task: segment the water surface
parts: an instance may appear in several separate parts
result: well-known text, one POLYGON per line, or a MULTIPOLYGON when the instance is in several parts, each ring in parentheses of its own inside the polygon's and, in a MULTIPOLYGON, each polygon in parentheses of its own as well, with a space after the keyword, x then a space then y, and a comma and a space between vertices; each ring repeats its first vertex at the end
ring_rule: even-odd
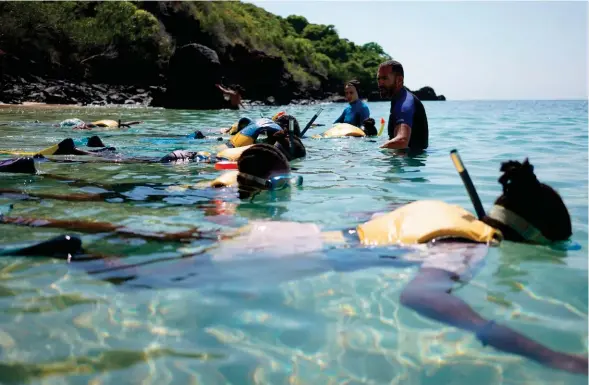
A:
MULTIPOLYGON (((109 260, 110 272, 100 263, 69 264, 48 259, 8 257, 0 261, 0 383, 61 384, 137 383, 152 384, 432 384, 586 384, 587 378, 548 369, 524 358, 482 347, 473 335, 429 320, 400 305, 398 296, 419 267, 377 263, 377 251, 338 250, 326 253, 340 268, 308 258, 275 264, 247 260, 215 267, 207 263, 206 250, 213 242, 201 239, 188 244, 164 243, 114 235, 79 233, 87 248, 122 258, 109 260), (120 263, 137 264, 133 269, 115 270, 120 263)), ((41 175, 0 174, 0 188, 60 194, 117 191, 120 197, 88 203, 0 195, 0 207, 13 216, 94 220, 124 225, 136 230, 174 232, 197 226, 210 232, 231 229, 255 219, 314 222, 326 229, 348 228, 368 219, 373 212, 387 211, 401 203, 418 199, 441 199, 475 212, 448 155, 451 149, 458 148, 487 210, 502 190, 497 181, 501 161, 530 159, 540 180, 556 188, 568 206, 573 220, 573 240, 583 247, 564 255, 545 248, 506 243, 488 253, 485 265, 469 284, 454 291, 486 318, 501 322, 556 350, 587 355, 587 264, 588 214, 587 101, 424 102, 430 123, 430 147, 426 154, 411 158, 377 149, 384 138, 306 139, 307 157, 292 164, 304 178, 303 188, 241 203, 230 190, 216 191, 178 188, 214 178, 220 173, 207 164, 170 164, 38 163, 41 175), (70 176, 72 181, 51 179, 42 174, 70 176)), ((215 149, 219 127, 226 127, 239 118, 239 111, 191 111, 135 108, 46 108, 10 107, 0 109, 0 149, 39 150, 71 136, 81 147, 92 133, 125 155, 158 158, 175 149, 215 149), (100 119, 144 120, 144 124, 120 131, 72 131, 51 126, 73 116, 88 121, 100 119), (211 139, 198 142, 184 137, 199 128, 211 139)), ((42 240, 65 231, 1 225, 0 244, 15 246, 42 240)), ((304 125, 314 114, 318 106, 294 106, 287 109, 304 125)), ((329 124, 342 112, 343 104, 328 104, 317 122, 329 124)), ((373 118, 387 117, 388 103, 369 103, 373 118)), ((246 112, 252 117, 275 114, 278 108, 260 107, 246 112)), ((323 132, 328 127, 317 127, 310 134, 323 132)))

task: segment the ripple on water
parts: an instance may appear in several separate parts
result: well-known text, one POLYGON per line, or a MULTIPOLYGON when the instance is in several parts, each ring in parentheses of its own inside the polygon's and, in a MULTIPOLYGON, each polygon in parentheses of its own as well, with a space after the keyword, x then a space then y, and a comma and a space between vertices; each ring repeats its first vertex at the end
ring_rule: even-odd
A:
MULTIPOLYGON (((212 247, 212 241, 162 244, 138 238, 123 238, 108 234, 80 235, 90 251, 115 256, 107 260, 73 263, 33 258, 6 258, 0 261, 0 382, 112 384, 131 382, 150 384, 366 384, 586 384, 586 377, 569 375, 482 345, 472 334, 432 321, 400 305, 399 296, 419 267, 384 262, 377 250, 338 250, 326 253, 326 259, 300 258, 287 261, 245 260, 214 265, 203 250, 212 247)), ((502 190, 497 182, 501 161, 530 159, 540 180, 557 188, 570 209, 573 225, 573 240, 583 247, 563 254, 546 248, 508 244, 490 251, 483 266, 472 281, 456 288, 454 293, 487 318, 503 323, 550 347, 572 353, 587 354, 587 256, 588 238, 587 183, 587 102, 450 101, 443 103, 425 102, 430 124, 430 147, 424 155, 409 157, 376 148, 384 139, 306 139, 307 158, 295 164, 305 183, 301 189, 258 197, 252 202, 239 202, 231 189, 213 191, 190 187, 220 174, 206 164, 38 163, 39 175, 4 175, 0 186, 32 193, 118 193, 106 201, 76 202, 2 195, 2 212, 29 217, 94 220, 124 225, 136 231, 176 232, 192 227, 214 232, 255 219, 291 220, 317 223, 327 230, 354 226, 378 211, 388 211, 402 203, 418 199, 439 199, 474 210, 447 152, 457 147, 487 210, 502 190), (554 139, 555 124, 562 128, 554 139), (51 179, 50 174, 72 179, 51 179)), ((124 131, 96 131, 104 141, 126 156, 156 159, 175 149, 218 151, 220 142, 187 139, 197 128, 213 138, 242 115, 243 111, 188 111, 114 107, 48 109, 12 108, 0 110, 4 122, 2 148, 37 151, 70 136, 82 147, 89 133, 51 127, 64 118, 142 120, 146 123, 124 131)), ((62 230, 3 225, 0 238, 3 244, 24 246, 60 234, 62 230)), ((342 104, 326 104, 318 122, 329 125, 341 112, 342 104)), ((302 125, 316 112, 318 106, 288 106, 302 125)), ((374 116, 388 116, 390 103, 369 103, 374 116)), ((249 110, 252 116, 275 114, 275 107, 255 107, 249 110)), ((312 128, 312 135, 322 133, 327 127, 312 128)))

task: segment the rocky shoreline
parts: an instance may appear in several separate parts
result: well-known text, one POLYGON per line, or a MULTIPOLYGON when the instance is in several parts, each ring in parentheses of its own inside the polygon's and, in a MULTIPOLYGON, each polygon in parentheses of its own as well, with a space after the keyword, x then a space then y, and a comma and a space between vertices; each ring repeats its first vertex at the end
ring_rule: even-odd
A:
MULTIPOLYGON (((62 105, 95 106, 118 105, 149 107, 163 107, 165 103, 166 88, 162 86, 135 86, 100 84, 90 84, 86 82, 77 83, 65 80, 53 79, 44 79, 38 76, 32 75, 27 79, 20 77, 4 76, 0 85, 0 104, 13 105, 21 105, 25 103, 36 103, 62 105)), ((346 103, 345 97, 335 94, 319 99, 312 98, 291 100, 287 105, 310 105, 322 103, 346 103)), ((279 106, 271 96, 265 100, 243 100, 244 106, 279 106)), ((421 100, 445 100, 443 95, 420 94, 420 90, 415 92, 421 100)), ((367 101, 383 101, 376 95, 370 95, 367 101)))
POLYGON ((103 84, 74 83, 64 80, 44 79, 34 75, 29 78, 4 76, 0 93, 0 102, 7 104, 21 104, 27 102, 31 102, 51 104, 68 104, 85 106, 90 105, 101 106, 111 104, 134 105, 150 106, 154 98, 160 97, 166 89, 162 87, 152 86, 148 87, 118 86, 103 84))

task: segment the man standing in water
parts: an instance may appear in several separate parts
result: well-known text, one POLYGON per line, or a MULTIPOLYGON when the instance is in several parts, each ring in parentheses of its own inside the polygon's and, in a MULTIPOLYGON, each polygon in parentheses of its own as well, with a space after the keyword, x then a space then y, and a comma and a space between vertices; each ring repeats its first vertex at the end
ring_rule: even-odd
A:
POLYGON ((429 137, 427 116, 422 102, 404 86, 404 70, 401 64, 393 59, 380 64, 377 75, 377 80, 380 93, 382 98, 391 98, 391 106, 388 124, 388 130, 389 140, 379 148, 398 149, 423 150, 428 147, 428 137, 429 137))

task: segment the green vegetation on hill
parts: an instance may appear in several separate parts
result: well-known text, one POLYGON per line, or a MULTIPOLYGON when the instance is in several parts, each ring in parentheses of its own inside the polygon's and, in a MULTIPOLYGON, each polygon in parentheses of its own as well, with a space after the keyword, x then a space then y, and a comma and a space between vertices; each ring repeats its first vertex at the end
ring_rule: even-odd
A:
POLYGON ((366 87, 373 85, 378 64, 391 58, 377 43, 358 45, 346 39, 340 39, 333 25, 323 25, 311 24, 302 16, 279 17, 251 4, 236 2, 190 2, 187 7, 199 22, 202 29, 212 36, 214 45, 218 47, 239 44, 271 54, 282 57, 296 80, 303 84, 318 87, 322 85, 331 88, 335 86, 341 88, 344 81, 355 77, 366 87))
MULTIPOLYGON (((171 39, 162 29, 157 19, 150 13, 137 8, 132 2, 53 2, 44 1, 40 2, 0 2, 0 48, 22 59, 33 60, 38 66, 32 70, 46 70, 62 74, 83 75, 85 69, 91 65, 93 60, 102 59, 114 60, 126 74, 132 68, 137 74, 134 80, 157 75, 163 62, 167 60, 171 53, 171 39)), ((100 74, 100 79, 114 74, 100 74)))
POLYGON ((286 69, 301 88, 312 90, 315 95, 342 91, 344 81, 354 78, 361 80, 364 96, 376 91, 375 76, 379 63, 390 58, 377 43, 359 45, 339 37, 333 25, 310 24, 303 16, 279 17, 251 4, 231 1, 205 2, 43 2, 0 2, 0 49, 20 59, 19 65, 6 66, 5 73, 21 75, 17 72, 115 84, 162 84, 166 76, 167 64, 176 47, 191 43, 203 44, 217 51, 220 57, 234 46, 241 45, 252 51, 260 51, 268 55, 282 58, 286 69))

